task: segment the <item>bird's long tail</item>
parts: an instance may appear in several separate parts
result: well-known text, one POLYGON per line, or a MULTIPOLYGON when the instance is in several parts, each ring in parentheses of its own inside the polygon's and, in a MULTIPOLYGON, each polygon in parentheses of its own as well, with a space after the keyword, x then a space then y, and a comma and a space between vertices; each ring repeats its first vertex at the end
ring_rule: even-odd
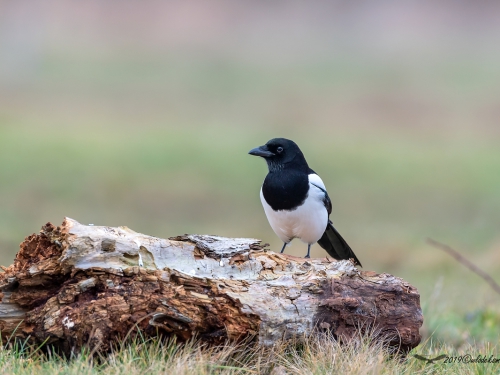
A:
POLYGON ((317 243, 332 257, 337 260, 341 260, 354 259, 356 265, 362 266, 360 262, 350 247, 342 237, 333 226, 330 220, 323 235, 317 243))

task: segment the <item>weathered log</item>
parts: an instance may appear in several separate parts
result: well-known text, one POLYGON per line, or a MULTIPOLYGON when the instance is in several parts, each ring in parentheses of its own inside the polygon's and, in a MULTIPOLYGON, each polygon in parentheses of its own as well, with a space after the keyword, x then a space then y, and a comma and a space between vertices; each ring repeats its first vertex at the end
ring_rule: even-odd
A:
POLYGON ((51 343, 68 352, 88 345, 104 349, 138 329, 145 335, 174 335, 181 339, 188 339, 194 335, 205 340, 216 341, 256 336, 262 345, 271 345, 279 339, 299 336, 327 329, 338 338, 348 339, 367 329, 372 329, 385 344, 406 352, 420 343, 419 329, 423 322, 418 290, 401 279, 387 274, 358 271, 350 261, 331 261, 327 259, 303 259, 266 250, 259 240, 210 236, 188 235, 167 239, 162 239, 137 233, 126 227, 87 226, 67 218, 59 228, 47 223, 39 233, 28 236, 22 244, 13 264, 0 275, 2 298, 0 305, 0 328, 3 340, 12 337, 51 343))

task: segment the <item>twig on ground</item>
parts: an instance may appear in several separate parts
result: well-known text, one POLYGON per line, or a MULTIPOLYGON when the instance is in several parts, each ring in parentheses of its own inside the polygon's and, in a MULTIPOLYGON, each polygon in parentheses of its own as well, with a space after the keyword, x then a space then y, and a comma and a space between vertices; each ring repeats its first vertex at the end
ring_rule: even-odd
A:
POLYGON ((432 239, 428 238, 427 241, 429 244, 444 251, 450 255, 454 258, 460 263, 482 278, 500 295, 500 285, 487 273, 479 268, 458 252, 449 246, 441 243, 432 239))

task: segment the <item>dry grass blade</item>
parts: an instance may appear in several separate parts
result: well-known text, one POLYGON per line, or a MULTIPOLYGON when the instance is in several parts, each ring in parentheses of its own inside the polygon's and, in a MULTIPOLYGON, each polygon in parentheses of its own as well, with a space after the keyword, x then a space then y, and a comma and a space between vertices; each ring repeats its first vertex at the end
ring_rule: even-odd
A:
MULTIPOLYGON (((57 374, 80 375, 160 374, 192 375, 241 375, 252 374, 275 375, 298 375, 309 374, 313 375, 340 374, 366 375, 371 374, 436 374, 441 375, 452 373, 461 375, 474 374, 498 373, 499 364, 466 364, 461 363, 447 364, 442 360, 435 360, 431 363, 419 360, 411 356, 404 359, 392 355, 379 342, 375 342, 371 333, 361 334, 350 342, 339 343, 332 335, 322 334, 277 343, 272 347, 262 347, 251 341, 238 343, 228 342, 219 346, 208 346, 195 339, 181 344, 175 340, 155 339, 145 340, 139 335, 129 339, 125 344, 107 353, 101 353, 99 358, 92 358, 89 351, 83 351, 74 355, 70 361, 55 354, 42 351, 35 347, 22 345, 0 351, 0 375, 46 375, 57 374)), ((433 359, 444 354, 454 356, 460 354, 452 347, 427 341, 418 350, 420 356, 433 359)), ((464 353, 480 353, 488 357, 500 358, 497 347, 481 347, 475 344, 466 347, 464 353)))

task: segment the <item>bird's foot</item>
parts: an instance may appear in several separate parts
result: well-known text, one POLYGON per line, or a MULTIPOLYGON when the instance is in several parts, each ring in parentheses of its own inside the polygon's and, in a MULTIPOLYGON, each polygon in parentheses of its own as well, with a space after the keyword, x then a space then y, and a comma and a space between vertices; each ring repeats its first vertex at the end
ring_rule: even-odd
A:
POLYGON ((310 252, 311 244, 308 244, 308 251, 305 257, 303 258, 310 258, 310 252))
POLYGON ((284 253, 285 248, 287 244, 288 243, 284 243, 283 247, 282 248, 280 253, 284 253))

